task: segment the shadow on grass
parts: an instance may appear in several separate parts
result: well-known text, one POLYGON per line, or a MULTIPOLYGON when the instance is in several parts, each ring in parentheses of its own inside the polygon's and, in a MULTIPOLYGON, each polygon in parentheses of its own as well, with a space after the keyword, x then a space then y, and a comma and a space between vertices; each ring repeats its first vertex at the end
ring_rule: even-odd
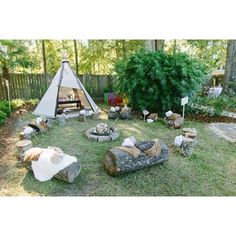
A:
POLYGON ((36 180, 32 172, 29 171, 25 176, 21 184, 23 186, 24 190, 30 193, 36 193, 40 195, 41 196, 52 196, 59 192, 60 192, 64 190, 64 188, 69 184, 62 181, 58 180, 54 178, 48 181, 42 182, 36 180))

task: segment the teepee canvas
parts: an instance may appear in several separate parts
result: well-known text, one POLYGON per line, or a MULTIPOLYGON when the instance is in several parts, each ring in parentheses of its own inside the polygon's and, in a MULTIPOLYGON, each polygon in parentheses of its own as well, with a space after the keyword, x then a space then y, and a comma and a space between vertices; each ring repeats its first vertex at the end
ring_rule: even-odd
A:
POLYGON ((83 108, 90 108, 94 112, 100 112, 98 107, 90 96, 81 82, 77 77, 73 71, 70 65, 68 60, 63 60, 61 66, 57 72, 50 85, 48 89, 44 95, 36 108, 32 114, 39 115, 43 115, 52 118, 56 117, 58 105, 62 104, 77 103, 78 107, 78 101, 83 108))

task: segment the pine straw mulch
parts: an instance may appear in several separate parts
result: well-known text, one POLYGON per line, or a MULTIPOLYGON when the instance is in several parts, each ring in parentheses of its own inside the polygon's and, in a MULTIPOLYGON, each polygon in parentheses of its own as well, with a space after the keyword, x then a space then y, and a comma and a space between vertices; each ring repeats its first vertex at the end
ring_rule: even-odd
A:
POLYGON ((16 131, 16 124, 19 117, 19 114, 15 113, 12 113, 10 117, 7 119, 5 123, 0 126, 0 190, 1 194, 0 195, 8 195, 8 181, 16 182, 17 176, 20 173, 13 174, 13 171, 16 167, 18 162, 15 153, 16 153, 15 146, 16 142, 19 141, 18 133, 16 131))
POLYGON ((188 116, 188 119, 196 121, 204 122, 209 123, 214 123, 218 122, 225 123, 236 123, 236 118, 224 116, 209 116, 201 114, 195 114, 197 115, 192 115, 188 116))

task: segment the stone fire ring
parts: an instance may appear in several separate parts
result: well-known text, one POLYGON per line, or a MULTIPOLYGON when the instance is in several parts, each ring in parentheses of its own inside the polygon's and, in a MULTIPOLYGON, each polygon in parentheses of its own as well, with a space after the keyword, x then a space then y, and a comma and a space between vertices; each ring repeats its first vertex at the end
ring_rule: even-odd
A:
POLYGON ((85 134, 88 138, 90 141, 103 142, 107 142, 112 141, 118 138, 119 136, 119 134, 116 130, 113 134, 113 132, 109 135, 98 135, 92 134, 92 132, 94 129, 95 128, 91 128, 87 130, 86 130, 85 134))

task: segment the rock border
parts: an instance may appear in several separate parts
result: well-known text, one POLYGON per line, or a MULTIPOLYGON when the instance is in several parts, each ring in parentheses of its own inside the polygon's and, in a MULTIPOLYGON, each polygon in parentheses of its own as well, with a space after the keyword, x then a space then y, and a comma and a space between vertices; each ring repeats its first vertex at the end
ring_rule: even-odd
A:
POLYGON ((85 134, 87 138, 91 141, 100 142, 107 142, 115 140, 119 137, 119 132, 118 134, 117 130, 113 133, 112 133, 109 135, 102 135, 104 136, 95 135, 91 133, 94 130, 95 126, 94 128, 90 128, 85 131, 85 134))

